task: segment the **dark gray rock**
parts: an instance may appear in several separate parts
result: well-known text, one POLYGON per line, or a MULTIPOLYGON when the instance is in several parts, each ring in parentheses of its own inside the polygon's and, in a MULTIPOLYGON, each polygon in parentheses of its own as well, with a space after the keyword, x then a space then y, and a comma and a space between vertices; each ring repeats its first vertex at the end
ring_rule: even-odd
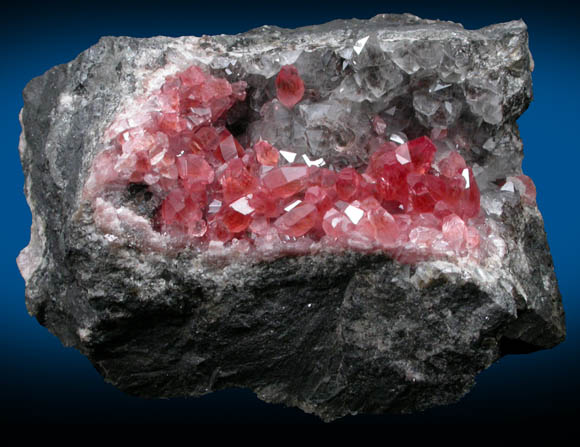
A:
MULTIPOLYGON (((494 180, 521 173, 522 146, 515 121, 531 102, 531 61, 525 24, 519 20, 468 32, 455 23, 423 20, 410 15, 380 15, 368 21, 352 20, 293 30, 266 26, 240 35, 142 39, 107 36, 68 64, 57 66, 25 86, 20 151, 26 182, 25 191, 32 213, 31 241, 17 259, 26 284, 27 310, 67 346, 74 346, 87 356, 108 382, 131 394, 152 397, 195 396, 230 387, 250 387, 262 400, 295 406, 329 420, 355 413, 407 412, 456 401, 473 386, 475 376, 503 355, 553 347, 565 338, 564 314, 540 213, 535 206, 523 205, 517 193, 499 191, 494 180), (145 93, 158 80, 195 62, 233 81, 244 79, 250 85, 248 99, 231 123, 247 141, 264 136, 281 146, 301 147, 306 154, 324 157, 334 164, 364 163, 367 155, 360 150, 370 132, 369 114, 390 114, 389 131, 409 138, 428 133, 434 127, 448 126, 449 138, 440 143, 457 146, 475 170, 482 195, 482 206, 500 238, 486 242, 496 248, 482 264, 440 259, 404 266, 381 254, 346 253, 277 258, 263 263, 250 259, 211 258, 189 251, 167 254, 144 249, 138 235, 127 235, 113 245, 94 224, 91 204, 82 201, 81 192, 95 155, 104 148, 104 132, 116 116, 131 107, 131 97, 145 93), (317 96, 301 104, 294 115, 281 119, 257 114, 263 104, 273 96, 273 80, 281 65, 293 62, 317 96), (347 149, 339 154, 331 149, 339 140, 347 149)), ((141 214, 150 216, 156 206, 147 204, 144 190, 123 191, 141 214)))

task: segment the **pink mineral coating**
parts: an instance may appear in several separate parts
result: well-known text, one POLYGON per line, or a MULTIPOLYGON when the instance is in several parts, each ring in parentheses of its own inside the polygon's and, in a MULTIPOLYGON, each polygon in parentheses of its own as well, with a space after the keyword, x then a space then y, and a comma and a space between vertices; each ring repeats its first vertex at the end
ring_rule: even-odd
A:
MULTIPOLYGON (((434 256, 471 256, 478 260, 483 238, 489 237, 476 222, 480 212, 479 188, 471 169, 458 152, 451 152, 435 163, 437 149, 429 137, 423 136, 399 145, 384 139, 386 123, 376 115, 371 123, 376 135, 369 142, 370 157, 366 167, 355 169, 352 165, 336 171, 329 167, 307 166, 298 158, 290 165, 281 159, 279 150, 263 139, 245 149, 225 126, 225 115, 235 102, 245 100, 246 84, 242 81, 233 84, 210 75, 195 66, 184 71, 167 77, 160 88, 141 104, 158 104, 156 111, 145 107, 134 116, 118 118, 105 133, 111 145, 96 157, 83 194, 95 206, 95 221, 107 232, 120 232, 129 224, 144 228, 148 225, 146 247, 161 247, 163 238, 215 251, 219 247, 232 246, 242 254, 252 249, 264 255, 283 254, 306 254, 323 244, 330 249, 383 250, 402 262, 414 262, 434 256), (145 183, 161 202, 153 227, 142 217, 122 208, 118 209, 102 198, 108 189, 118 190, 130 183, 145 183)), ((304 84, 294 66, 283 66, 276 78, 277 99, 287 108, 295 106, 304 96, 304 84)), ((527 204, 535 202, 535 188, 528 176, 509 177, 527 204)), ((442 131, 431 135, 440 139, 442 131)))

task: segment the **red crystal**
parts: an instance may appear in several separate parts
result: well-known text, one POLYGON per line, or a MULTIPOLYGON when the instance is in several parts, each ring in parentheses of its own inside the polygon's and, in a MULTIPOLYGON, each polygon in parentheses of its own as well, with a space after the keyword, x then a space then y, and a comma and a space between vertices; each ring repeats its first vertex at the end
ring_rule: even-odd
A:
POLYGON ((439 170, 442 175, 449 178, 452 178, 458 175, 461 175, 462 172, 467 166, 464 159, 458 152, 452 151, 447 157, 440 161, 439 166, 439 170))
POLYGON ((447 194, 447 184, 443 178, 434 175, 424 174, 422 175, 413 173, 408 176, 407 180, 410 188, 410 194, 412 211, 419 213, 423 213, 432 212, 437 202, 444 199, 447 194))
POLYGON ((299 74, 297 69, 292 65, 285 65, 281 67, 275 81, 278 100, 286 107, 290 109, 294 107, 297 103, 301 101, 305 91, 304 83, 299 74))
MULTIPOLYGON (((107 132, 112 146, 96 157, 84 192, 88 198, 102 201, 95 207, 99 223, 113 219, 109 207, 102 204, 108 190, 116 191, 129 183, 146 184, 161 204, 155 222, 158 231, 171 239, 209 247, 233 246, 246 248, 252 245, 263 252, 307 253, 315 242, 322 241, 332 247, 348 247, 359 250, 385 250, 403 262, 411 262, 431 256, 476 254, 482 249, 481 236, 476 224, 480 209, 480 193, 472 171, 459 152, 451 152, 438 162, 434 162, 437 149, 429 137, 424 136, 401 144, 385 141, 386 122, 376 115, 371 122, 375 135, 369 136, 370 157, 366 168, 347 167, 336 171, 322 160, 297 153, 297 148, 276 148, 262 139, 246 149, 225 126, 225 115, 235 102, 245 100, 246 83, 242 81, 231 84, 226 80, 213 77, 196 66, 182 72, 167 78, 152 102, 160 106, 156 112, 138 112, 131 120, 119 118, 107 132), (284 244, 293 244, 285 251, 279 248, 284 244)), ((288 65, 282 67, 275 81, 278 100, 287 108, 293 108, 304 96, 304 84, 295 67, 288 65)), ((520 175, 505 179, 512 182, 526 204, 535 204, 535 188, 528 176, 520 175)), ((444 131, 430 133, 436 138, 445 138, 444 131)))
POLYGON ((185 197, 182 190, 176 189, 171 191, 163 202, 161 209, 161 213, 164 223, 169 224, 173 223, 176 219, 177 213, 185 208, 185 197))
POLYGON ((208 152, 213 153, 217 149, 220 142, 221 138, 216 129, 210 126, 205 126, 196 131, 189 145, 189 147, 192 151, 197 153, 202 152, 208 152))
POLYGON ((331 208, 324 214, 322 226, 324 231, 327 235, 340 241, 347 237, 355 231, 355 226, 347 216, 336 208, 331 208))
POLYGON ((320 213, 323 214, 332 207, 336 199, 337 195, 335 188, 324 188, 320 186, 316 185, 308 188, 305 192, 304 201, 315 205, 320 213))
POLYGON ((245 215, 236 211, 230 207, 226 209, 221 217, 224 224, 231 233, 238 233, 245 230, 249 225, 252 219, 249 215, 245 215))
POLYGON ((269 190, 265 189, 260 189, 252 194, 252 198, 250 199, 249 203, 254 209, 257 215, 261 215, 269 218, 274 217, 278 217, 282 212, 282 208, 281 204, 277 198, 273 197, 269 190))
POLYGON ((317 207, 309 203, 303 203, 293 208, 285 214, 280 217, 275 221, 274 226, 283 234, 294 237, 301 237, 314 227, 318 219, 317 207))
POLYGON ((257 179, 250 173, 239 158, 234 158, 228 162, 225 169, 219 178, 219 182, 222 187, 223 198, 227 204, 240 197, 248 194, 254 191, 258 183, 257 179))
POLYGON ((216 218, 210 222, 208 228, 208 235, 210 241, 215 241, 226 242, 232 239, 233 235, 225 224, 221 218, 216 218))
POLYGON ((428 137, 424 136, 408 142, 403 145, 408 147, 415 172, 422 174, 427 172, 430 168, 436 152, 436 147, 428 137))
POLYGON ((398 208, 402 211, 408 211, 409 195, 409 190, 406 181, 408 170, 403 167, 394 165, 396 166, 386 166, 382 173, 377 179, 377 189, 379 198, 386 204, 393 208, 398 208))
POLYGON ((304 165, 291 165, 272 169, 266 173, 262 180, 263 185, 268 189, 274 198, 287 198, 303 190, 307 186, 308 167, 304 165))
POLYGON ((205 188, 205 186, 213 182, 215 176, 212 168, 203 157, 192 154, 188 154, 177 158, 177 173, 180 179, 182 179, 182 184, 190 190, 195 189, 205 188))
POLYGON ((216 152, 216 156, 219 160, 223 162, 227 162, 235 158, 244 156, 244 150, 243 148, 230 132, 224 129, 219 136, 219 141, 218 146, 216 152))
POLYGON ((358 191, 360 184, 361 180, 360 176, 356 170, 351 167, 347 167, 339 172, 335 187, 338 196, 340 200, 348 201, 355 197, 358 191))
POLYGON ((254 149, 256 152, 257 159, 260 164, 267 166, 273 166, 277 165, 279 158, 279 154, 278 150, 266 141, 261 140, 254 145, 254 149))

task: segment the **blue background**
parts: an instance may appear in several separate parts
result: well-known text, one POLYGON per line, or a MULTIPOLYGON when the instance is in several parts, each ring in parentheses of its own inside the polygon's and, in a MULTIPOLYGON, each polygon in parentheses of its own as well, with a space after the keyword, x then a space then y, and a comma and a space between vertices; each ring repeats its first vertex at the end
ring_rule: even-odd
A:
POLYGON ((478 376, 475 388, 460 403, 408 416, 363 416, 342 418, 338 423, 385 423, 393 427, 410 424, 480 424, 480 429, 498 423, 517 428, 518 436, 571 429, 579 406, 580 282, 576 256, 580 253, 578 187, 580 159, 578 112, 579 99, 580 39, 577 32, 580 21, 578 10, 557 0, 544 7, 529 2, 439 2, 366 2, 362 0, 346 2, 285 1, 276 0, 266 3, 216 0, 208 4, 192 1, 181 4, 169 0, 150 4, 141 0, 138 4, 103 1, 81 7, 50 2, 4 8, 0 14, 0 46, 3 54, 0 71, 2 151, 5 163, 0 180, 4 200, 0 225, 2 237, 1 265, 2 284, 0 311, 0 407, 3 422, 234 422, 319 423, 318 419, 295 409, 262 403, 248 390, 227 390, 196 399, 144 400, 126 395, 104 382, 85 357, 60 342, 26 313, 23 282, 14 259, 29 240, 30 213, 23 194, 23 177, 17 150, 20 127, 17 114, 22 106, 21 92, 27 82, 57 64, 68 62, 104 35, 128 35, 138 37, 237 33, 265 24, 291 27, 321 23, 337 18, 369 18, 381 12, 410 12, 425 18, 453 20, 471 30, 497 22, 523 18, 529 27, 530 46, 536 65, 533 75, 534 101, 519 122, 525 152, 524 171, 534 179, 538 190, 538 204, 544 218, 567 317, 568 332, 567 341, 552 350, 504 358, 478 376))

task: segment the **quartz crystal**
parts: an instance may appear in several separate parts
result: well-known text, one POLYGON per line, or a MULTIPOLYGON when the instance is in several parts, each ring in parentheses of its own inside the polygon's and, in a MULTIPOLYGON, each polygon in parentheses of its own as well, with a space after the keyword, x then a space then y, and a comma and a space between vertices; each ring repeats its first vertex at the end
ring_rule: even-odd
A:
POLYGON ((456 23, 426 20, 407 14, 335 22, 293 30, 265 26, 240 35, 140 39, 108 36, 74 60, 31 81, 25 88, 20 151, 32 217, 31 241, 17 259, 25 281, 28 311, 67 345, 79 348, 110 383, 131 394, 150 397, 195 396, 230 387, 248 387, 264 400, 295 406, 329 420, 356 413, 409 412, 456 401, 472 387, 476 375, 503 355, 551 348, 565 337, 564 314, 532 179, 521 171, 523 152, 516 121, 530 103, 532 61, 525 24, 518 20, 469 32, 456 23))

